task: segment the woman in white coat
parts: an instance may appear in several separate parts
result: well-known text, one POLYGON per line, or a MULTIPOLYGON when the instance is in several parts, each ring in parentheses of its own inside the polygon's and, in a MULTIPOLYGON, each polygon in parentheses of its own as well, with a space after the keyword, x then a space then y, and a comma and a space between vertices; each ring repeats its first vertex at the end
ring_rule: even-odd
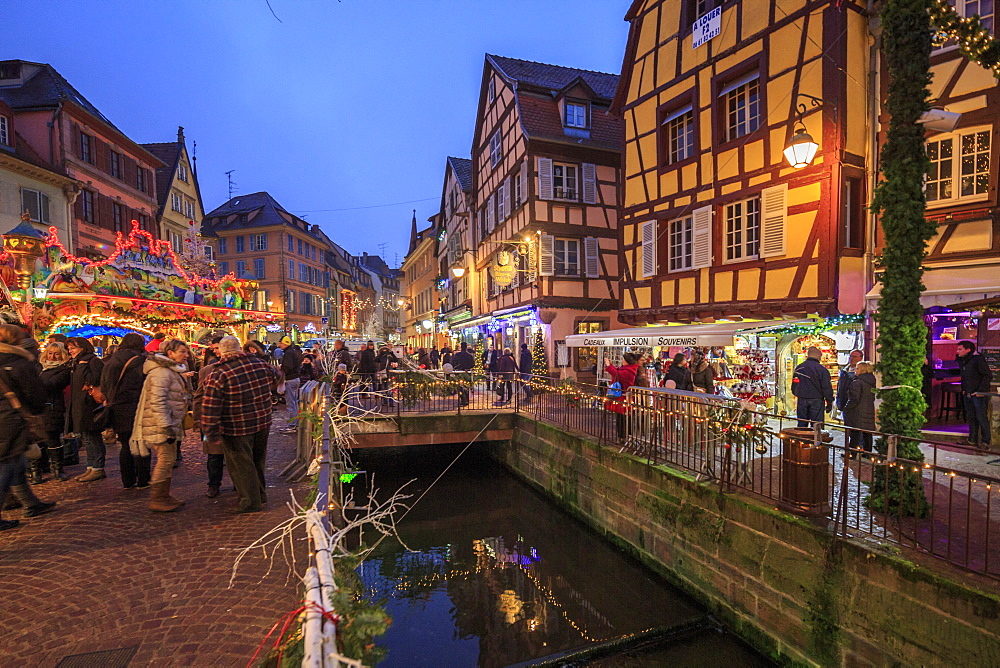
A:
POLYGON ((162 345, 157 353, 144 361, 143 370, 146 376, 136 415, 130 446, 134 455, 148 455, 151 450, 156 452, 156 462, 151 475, 149 508, 154 511, 167 512, 177 509, 185 503, 170 496, 170 484, 173 465, 176 459, 177 448, 184 435, 183 422, 189 406, 191 394, 186 376, 189 351, 187 344, 175 338, 162 345))

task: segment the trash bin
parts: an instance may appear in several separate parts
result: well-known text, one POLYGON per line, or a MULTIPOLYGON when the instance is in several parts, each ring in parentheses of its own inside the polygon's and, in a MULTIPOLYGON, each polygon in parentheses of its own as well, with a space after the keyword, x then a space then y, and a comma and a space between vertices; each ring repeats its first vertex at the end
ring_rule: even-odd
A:
MULTIPOLYGON (((826 445, 814 445, 814 430, 806 428, 789 428, 781 431, 780 436, 784 443, 781 461, 781 479, 779 507, 794 513, 809 516, 821 516, 830 512, 831 483, 830 474, 829 449, 826 445)), ((829 432, 823 431, 820 437, 821 442, 825 444, 833 440, 829 432)))

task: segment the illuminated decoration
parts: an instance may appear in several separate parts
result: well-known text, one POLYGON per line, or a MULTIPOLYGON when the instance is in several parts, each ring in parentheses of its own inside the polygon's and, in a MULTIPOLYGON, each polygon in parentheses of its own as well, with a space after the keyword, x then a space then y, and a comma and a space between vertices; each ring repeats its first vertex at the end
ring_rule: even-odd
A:
POLYGON ((341 473, 339 477, 341 483, 350 483, 357 477, 358 473, 352 473, 341 473))
POLYGON ((813 324, 803 324, 780 326, 758 330, 757 333, 778 334, 789 334, 799 336, 820 334, 833 329, 855 329, 860 330, 864 323, 865 313, 832 316, 813 324))
MULTIPOLYGON (((801 169, 812 163, 819 147, 806 130, 803 119, 807 109, 806 103, 798 103, 798 98, 806 98, 812 107, 821 107, 824 101, 819 98, 802 93, 796 93, 796 107, 797 119, 793 137, 790 143, 783 152, 790 165, 794 168, 801 169)), ((836 106, 834 102, 834 112, 836 115, 836 106)))
POLYGON ((12 230, 3 235, 3 249, 5 254, 14 259, 14 271, 17 277, 18 288, 25 290, 25 300, 29 299, 26 291, 31 287, 32 277, 35 273, 37 261, 45 254, 45 237, 31 226, 29 214, 25 213, 22 217, 22 222, 12 230))
POLYGON ((310 321, 304 328, 303 331, 310 333, 316 333, 317 329, 314 323, 310 321))
POLYGON ((44 300, 47 296, 48 292, 48 288, 44 286, 38 286, 33 289, 34 298, 37 299, 44 300))
POLYGON ((544 336, 541 326, 535 330, 533 343, 531 347, 532 367, 531 372, 538 373, 548 373, 548 368, 545 351, 544 336))
POLYGON ((514 260, 515 256, 507 250, 501 250, 496 253, 492 262, 489 267, 489 272, 494 282, 499 286, 504 288, 510 286, 513 282, 518 270, 514 260))
POLYGON ((440 276, 435 280, 436 289, 440 291, 444 291, 448 288, 449 282, 447 276, 440 276))
POLYGON ((970 60, 991 71, 994 77, 1000 78, 1000 43, 983 24, 979 16, 975 15, 964 17, 959 15, 955 8, 946 0, 932 0, 929 8, 930 22, 937 31, 934 37, 935 45, 940 46, 950 40, 954 40, 960 52, 970 60))
POLYGON ((274 333, 277 332, 282 332, 284 328, 279 324, 270 324, 265 326, 265 331, 274 333))
POLYGON ((466 268, 462 266, 454 266, 451 270, 454 277, 459 279, 463 277, 466 272, 466 268))
POLYGON ((358 312, 357 296, 354 292, 343 290, 341 293, 342 317, 342 329, 346 331, 354 331, 357 327, 357 310, 358 312))

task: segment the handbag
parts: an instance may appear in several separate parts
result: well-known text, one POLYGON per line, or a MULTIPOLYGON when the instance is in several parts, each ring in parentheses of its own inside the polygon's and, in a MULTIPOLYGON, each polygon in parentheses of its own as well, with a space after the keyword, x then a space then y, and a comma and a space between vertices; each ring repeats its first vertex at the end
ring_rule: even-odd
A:
POLYGON ((110 396, 105 397, 99 387, 93 387, 91 390, 91 396, 95 401, 99 401, 102 405, 95 409, 92 418, 92 422, 94 426, 95 430, 102 432, 112 427, 112 405, 118 388, 126 370, 139 355, 135 355, 125 363, 115 385, 112 388, 110 396))
POLYGON ((620 398, 622 395, 621 384, 617 381, 608 386, 607 392, 607 396, 613 398, 620 398))
POLYGON ((183 419, 182 424, 182 428, 185 430, 189 430, 193 428, 195 424, 194 416, 192 411, 187 411, 183 419))
POLYGON ((30 460, 36 460, 40 459, 42 455, 42 451, 38 443, 31 443, 25 453, 26 457, 30 460))
POLYGON ((13 408, 20 413, 27 425, 27 434, 31 443, 43 442, 47 440, 47 434, 44 422, 41 416, 32 414, 25 410, 17 396, 1 379, 0 382, 0 391, 7 399, 13 408))

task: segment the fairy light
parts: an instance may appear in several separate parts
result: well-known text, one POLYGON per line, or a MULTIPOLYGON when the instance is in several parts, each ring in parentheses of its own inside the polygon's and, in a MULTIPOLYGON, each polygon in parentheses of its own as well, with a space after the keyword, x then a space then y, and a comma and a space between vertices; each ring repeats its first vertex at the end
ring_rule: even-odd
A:
POLYGON ((1000 43, 990 34, 978 16, 961 17, 948 0, 932 0, 929 12, 931 23, 936 28, 935 45, 940 46, 950 39, 954 39, 960 52, 971 60, 991 71, 994 77, 1000 78, 1000 43))

